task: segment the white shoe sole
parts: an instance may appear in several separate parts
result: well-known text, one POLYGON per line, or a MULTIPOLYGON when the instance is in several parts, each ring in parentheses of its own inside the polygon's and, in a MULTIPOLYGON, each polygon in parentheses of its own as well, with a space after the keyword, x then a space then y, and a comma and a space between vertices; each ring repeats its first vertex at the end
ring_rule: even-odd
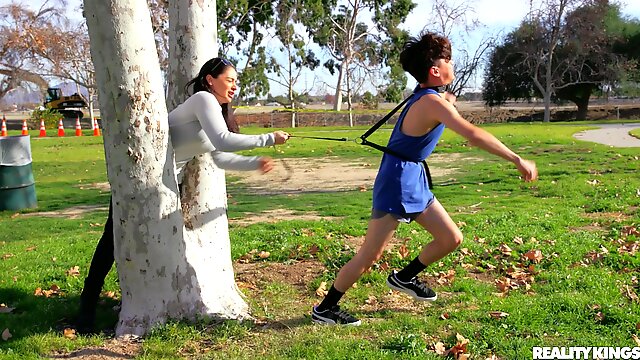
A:
POLYGON ((393 284, 387 279, 386 283, 390 288, 397 291, 402 292, 412 297, 414 300, 419 301, 427 301, 431 302, 437 300, 437 294, 433 297, 429 298, 419 297, 416 293, 409 289, 403 288, 398 287, 393 284))
POLYGON ((356 322, 345 324, 338 324, 334 321, 331 319, 327 318, 314 314, 313 313, 311 318, 313 322, 324 325, 332 325, 353 326, 357 326, 361 325, 361 319, 356 322), (318 318, 318 319, 314 318, 314 316, 318 318))

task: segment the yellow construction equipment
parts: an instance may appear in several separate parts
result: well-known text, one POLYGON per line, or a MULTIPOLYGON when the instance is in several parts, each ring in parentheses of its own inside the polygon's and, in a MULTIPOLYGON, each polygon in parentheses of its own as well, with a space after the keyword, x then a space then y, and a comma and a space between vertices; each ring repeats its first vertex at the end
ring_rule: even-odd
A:
POLYGON ((60 88, 48 88, 45 96, 44 107, 55 110, 61 113, 65 118, 83 118, 84 115, 82 109, 88 107, 88 102, 86 98, 79 93, 75 93, 69 96, 63 96, 60 88))

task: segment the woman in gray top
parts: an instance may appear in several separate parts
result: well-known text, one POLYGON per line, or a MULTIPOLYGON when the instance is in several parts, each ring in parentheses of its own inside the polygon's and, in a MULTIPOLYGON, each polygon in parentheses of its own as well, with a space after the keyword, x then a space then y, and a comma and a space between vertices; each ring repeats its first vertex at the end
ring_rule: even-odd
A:
MULTIPOLYGON (((217 166, 223 169, 236 170, 259 170, 265 173, 273 169, 273 160, 267 157, 243 156, 229 152, 286 143, 289 137, 288 133, 281 131, 259 135, 246 135, 238 134, 238 126, 230 114, 229 105, 237 89, 237 72, 228 60, 221 58, 213 58, 203 65, 197 77, 190 81, 184 88, 193 87, 193 94, 183 103, 170 112, 168 116, 171 142, 174 148, 178 184, 182 183, 182 170, 188 161, 199 155, 210 152, 217 166)), ((80 299, 80 309, 76 322, 76 327, 79 333, 93 333, 94 329, 97 302, 105 279, 114 262, 114 242, 112 205, 110 200, 109 213, 102 236, 95 251, 80 299)))

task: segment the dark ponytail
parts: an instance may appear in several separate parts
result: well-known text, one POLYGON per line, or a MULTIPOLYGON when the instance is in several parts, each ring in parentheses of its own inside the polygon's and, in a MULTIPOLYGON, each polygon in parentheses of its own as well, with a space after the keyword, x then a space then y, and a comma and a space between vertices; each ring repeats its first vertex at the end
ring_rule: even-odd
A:
MULTIPOLYGON (((205 91, 209 92, 206 81, 206 76, 209 75, 216 78, 229 67, 234 68, 233 64, 224 58, 216 57, 207 61, 201 68, 197 76, 186 84, 184 88, 185 93, 189 93, 194 94, 201 91, 205 91), (190 87, 192 87, 192 92, 188 91, 190 87)), ((227 125, 228 130, 235 133, 239 133, 239 126, 236 121, 231 106, 228 104, 221 104, 223 117, 227 125)))

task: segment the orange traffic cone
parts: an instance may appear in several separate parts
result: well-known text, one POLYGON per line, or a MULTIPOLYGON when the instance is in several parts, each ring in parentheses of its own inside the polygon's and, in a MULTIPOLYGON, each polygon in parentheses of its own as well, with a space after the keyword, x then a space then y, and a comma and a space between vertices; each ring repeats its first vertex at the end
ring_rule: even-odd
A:
POLYGON ((3 114, 2 120, 0 134, 0 136, 8 136, 8 134, 6 124, 6 119, 4 115, 3 114))
POLYGON ((93 136, 100 136, 100 130, 97 118, 93 118, 93 136))
POLYGON ((22 130, 21 135, 26 136, 24 135, 29 135, 28 130, 27 123, 26 119, 23 119, 22 130))
POLYGON ((40 128, 39 137, 46 137, 46 132, 45 123, 43 119, 41 119, 40 128))
POLYGON ((61 137, 65 136, 65 133, 63 124, 63 120, 61 118, 59 121, 58 132, 58 136, 61 137))
POLYGON ((80 122, 80 118, 78 117, 76 118, 75 131, 75 136, 82 136, 82 131, 80 122))

